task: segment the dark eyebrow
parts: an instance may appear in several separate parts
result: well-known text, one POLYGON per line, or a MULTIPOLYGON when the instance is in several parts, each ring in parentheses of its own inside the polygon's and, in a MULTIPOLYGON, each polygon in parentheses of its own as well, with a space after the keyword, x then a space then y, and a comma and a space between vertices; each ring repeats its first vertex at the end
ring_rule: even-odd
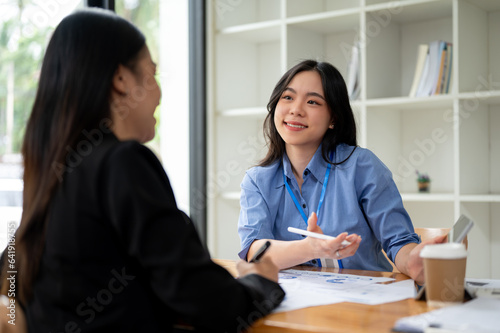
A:
MULTIPOLYGON (((325 101, 326 101, 324 97, 320 94, 315 92, 309 92, 305 95, 308 96, 314 96, 319 98, 325 101)), ((293 88, 289 87, 288 87, 283 90, 285 91, 289 91, 295 94, 296 94, 296 92, 293 88)))
POLYGON ((305 95, 310 96, 315 96, 325 101, 326 101, 324 97, 320 94, 315 92, 310 92, 305 95))

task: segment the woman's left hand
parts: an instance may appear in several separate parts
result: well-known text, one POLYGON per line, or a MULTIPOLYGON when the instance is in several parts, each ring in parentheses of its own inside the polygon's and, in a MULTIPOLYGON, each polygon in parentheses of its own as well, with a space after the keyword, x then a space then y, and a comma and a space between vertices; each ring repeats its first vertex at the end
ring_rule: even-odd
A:
POLYGON ((398 258, 396 259, 397 263, 396 265, 401 272, 404 273, 413 279, 417 284, 422 285, 424 284, 424 273, 423 260, 420 256, 420 252, 426 245, 444 243, 447 239, 447 235, 442 235, 426 241, 424 241, 419 244, 411 243, 404 246, 399 252, 403 254, 401 258, 405 262, 404 269, 400 269, 400 266, 398 264, 398 258), (406 260, 404 259, 405 253, 407 257, 406 260))
MULTIPOLYGON (((335 240, 321 240, 309 237, 306 238, 310 242, 315 254, 315 258, 343 259, 354 255, 359 247, 361 241, 361 237, 355 234, 348 235, 344 232, 337 236, 335 240), (352 244, 345 246, 340 243, 345 240, 346 240, 352 244)), ((322 229, 317 224, 317 217, 315 213, 312 213, 308 220, 308 225, 307 230, 318 233, 323 234, 322 229)))

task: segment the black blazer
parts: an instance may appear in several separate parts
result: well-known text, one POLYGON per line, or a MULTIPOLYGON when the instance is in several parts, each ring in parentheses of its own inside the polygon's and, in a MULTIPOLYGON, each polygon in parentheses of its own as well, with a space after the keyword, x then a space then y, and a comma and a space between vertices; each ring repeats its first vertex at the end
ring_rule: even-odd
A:
POLYGON ((54 172, 59 172, 61 183, 51 203, 44 250, 38 277, 34 286, 34 297, 25 307, 29 332, 167 332, 172 330, 172 325, 180 319, 195 326, 201 331, 233 332, 246 328, 251 322, 268 313, 281 302, 285 294, 278 284, 257 275, 235 279, 224 269, 212 262, 189 218, 177 208, 173 192, 163 168, 154 154, 146 147, 134 141, 121 142, 111 133, 94 132, 72 149, 68 148, 68 157, 65 166, 54 166, 54 172))

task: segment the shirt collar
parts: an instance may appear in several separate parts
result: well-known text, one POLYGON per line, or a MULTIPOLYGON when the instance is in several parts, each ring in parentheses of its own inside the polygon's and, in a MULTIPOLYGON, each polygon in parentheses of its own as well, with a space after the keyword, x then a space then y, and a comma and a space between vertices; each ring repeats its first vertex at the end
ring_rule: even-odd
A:
MULTIPOLYGON (((318 181, 322 184, 324 179, 325 174, 328 164, 323 158, 322 153, 322 147, 321 143, 317 150, 308 164, 305 170, 312 174, 316 179, 318 181)), ((283 157, 283 165, 286 178, 287 177, 290 179, 294 179, 294 176, 292 170, 291 164, 288 157, 286 152, 283 157)))

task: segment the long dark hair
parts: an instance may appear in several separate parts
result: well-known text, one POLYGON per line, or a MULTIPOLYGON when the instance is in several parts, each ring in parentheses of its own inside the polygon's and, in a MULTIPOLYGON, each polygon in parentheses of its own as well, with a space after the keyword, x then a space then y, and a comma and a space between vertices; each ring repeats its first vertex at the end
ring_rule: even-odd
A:
POLYGON ((335 124, 334 129, 327 130, 322 141, 322 156, 324 160, 330 163, 328 156, 329 152, 334 150, 338 144, 344 143, 353 146, 357 147, 356 130, 356 124, 349 100, 346 84, 340 72, 332 65, 326 62, 319 62, 312 60, 304 60, 287 71, 281 78, 276 85, 273 91, 267 106, 268 113, 264 122, 263 130, 269 149, 264 159, 260 161, 259 166, 267 166, 278 160, 282 159, 285 152, 285 143, 279 134, 275 126, 274 119, 276 107, 283 93, 290 83, 294 76, 303 71, 315 71, 320 75, 327 104, 331 114, 331 118, 335 124))
MULTIPOLYGON (((24 166, 24 174, 23 211, 20 225, 16 233, 16 258, 18 297, 21 302, 27 302, 32 295, 32 286, 39 268, 45 241, 45 233, 51 199, 61 180, 61 166, 65 165, 69 147, 74 147, 84 131, 99 127, 104 119, 111 119, 110 102, 113 76, 120 64, 133 69, 145 44, 145 38, 141 32, 129 22, 108 11, 99 9, 88 9, 75 12, 62 20, 52 35, 44 57, 36 96, 31 115, 28 121, 22 151, 24 166)), ((8 266, 4 263, 3 271, 4 277, 8 266)))

